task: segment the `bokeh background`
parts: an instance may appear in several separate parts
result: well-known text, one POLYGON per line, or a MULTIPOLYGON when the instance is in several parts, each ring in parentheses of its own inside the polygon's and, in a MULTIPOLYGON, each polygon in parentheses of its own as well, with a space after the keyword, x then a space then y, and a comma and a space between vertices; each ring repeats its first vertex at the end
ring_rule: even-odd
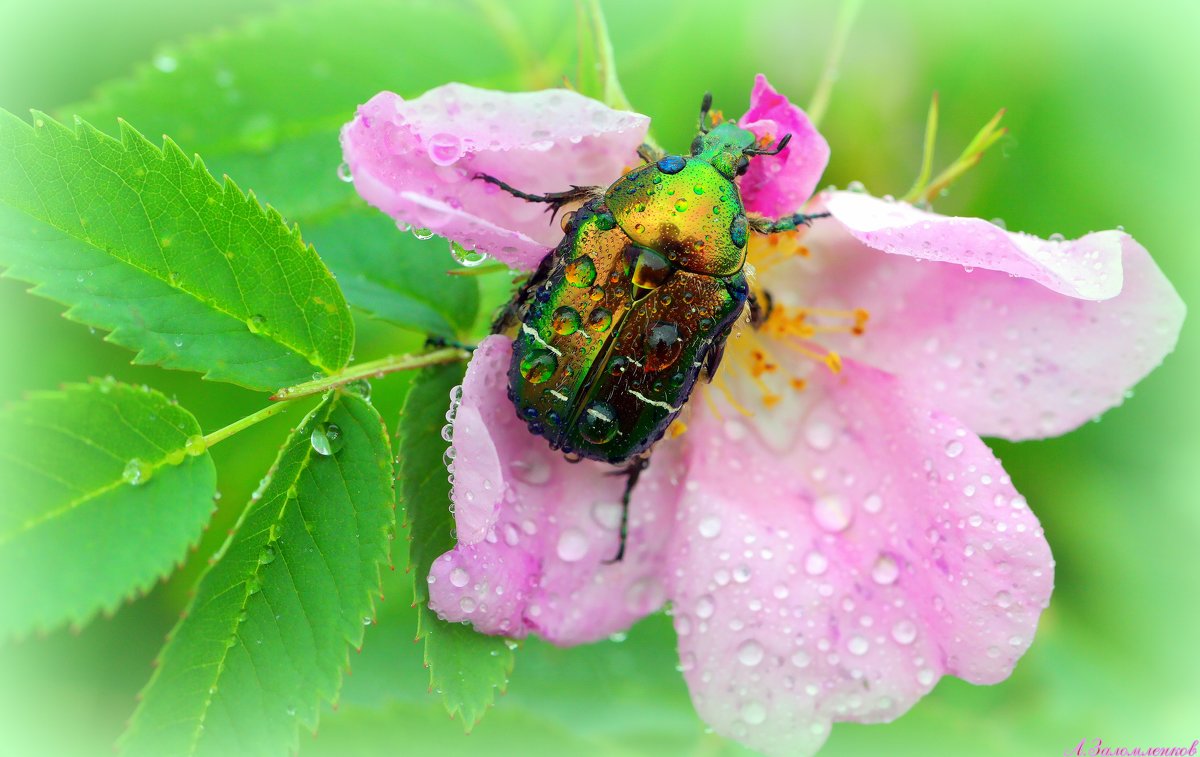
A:
MULTIPOLYGON (((939 211, 1003 219, 1009 229, 1070 236, 1122 225, 1149 249, 1187 303, 1200 303, 1200 256, 1195 245, 1200 157, 1200 3, 1000 0, 989 3, 867 0, 852 30, 823 129, 834 151, 824 185, 861 181, 875 194, 904 192, 917 172, 925 112, 934 89, 942 95, 938 165, 950 161, 994 111, 1005 106, 1010 134, 936 206, 939 211)), ((1200 400, 1200 330, 1188 323, 1175 354, 1102 419, 1054 441, 993 445, 1043 523, 1058 562, 1057 588, 1033 646, 1007 683, 985 689, 947 678, 908 714, 888 726, 837 725, 823 755, 1057 755, 1097 736, 1112 746, 1168 747, 1200 739, 1200 400)), ((256 0, 168 3, 152 0, 0 0, 0 106, 21 114, 31 106, 66 118, 104 82, 177 59, 180 68, 258 33, 261 45, 227 61, 237 76, 254 74, 275 90, 275 102, 295 102, 296 123, 256 121, 255 102, 161 103, 127 117, 153 137, 172 125, 184 150, 199 149, 213 123, 264 133, 262 155, 245 166, 204 154, 209 166, 271 199, 272 140, 304 124, 318 95, 293 82, 293 71, 319 69, 344 86, 344 118, 379 88, 412 95, 452 77, 511 88, 552 85, 574 72, 575 16, 568 2, 445 3, 433 22, 403 2, 318 3, 340 21, 305 33, 324 40, 300 54, 272 41, 273 30, 313 18, 309 4, 256 0), (494 48, 462 47, 461 38, 500 17, 494 48), (182 124, 176 111, 206 113, 182 124)), ((621 639, 567 651, 531 642, 520 651, 509 691, 470 736, 446 717, 436 696, 429 693, 400 564, 377 623, 368 633, 336 712, 327 708, 317 739, 302 738, 301 754, 628 754, 722 754, 740 750, 702 729, 678 674, 668 618, 651 617, 621 639)), ((214 449, 222 495, 213 524, 181 570, 147 596, 81 629, 65 629, 0 647, 0 755, 108 755, 189 588, 272 459, 297 411, 273 419, 214 449)), ((809 100, 836 26, 837 3, 763 0, 753 3, 604 0, 622 83, 635 108, 652 116, 657 140, 678 150, 688 144, 699 94, 710 88, 727 115, 742 112, 753 75, 761 71, 796 102, 809 100)), ((105 374, 172 393, 211 431, 262 406, 261 396, 185 374, 129 365, 131 355, 59 316, 60 306, 25 294, 23 284, 0 279, 0 398, 105 374)), ((359 318, 359 360, 416 347, 419 336, 359 318)), ((304 148, 321 181, 336 186, 337 141, 323 137, 304 148)), ((385 417, 395 419, 405 376, 376 382, 374 402, 385 417)), ((483 286, 493 305, 505 281, 495 276, 483 286)), ((1112 334, 1112 349, 1119 350, 1136 335, 1112 334)), ((432 239, 429 254, 449 255, 432 239)), ((181 102, 204 93, 179 90, 181 102)))

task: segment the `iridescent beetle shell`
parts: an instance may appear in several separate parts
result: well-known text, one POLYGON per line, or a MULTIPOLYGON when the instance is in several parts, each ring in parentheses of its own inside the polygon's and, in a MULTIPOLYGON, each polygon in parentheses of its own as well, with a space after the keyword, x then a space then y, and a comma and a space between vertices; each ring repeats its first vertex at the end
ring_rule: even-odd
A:
POLYGON ((686 403, 702 370, 714 371, 733 322, 742 314, 750 291, 744 273, 748 224, 735 178, 746 163, 741 151, 753 144, 753 134, 727 123, 696 139, 690 156, 672 155, 630 171, 567 219, 563 241, 542 262, 515 338, 508 390, 519 416, 554 448, 592 459, 618 464, 648 450, 664 433, 686 403))

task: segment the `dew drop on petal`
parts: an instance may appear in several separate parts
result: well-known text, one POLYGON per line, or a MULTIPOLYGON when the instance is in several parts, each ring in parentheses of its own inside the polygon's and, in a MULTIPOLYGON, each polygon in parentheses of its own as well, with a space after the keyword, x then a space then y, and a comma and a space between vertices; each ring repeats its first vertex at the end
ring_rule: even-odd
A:
POLYGON ((871 573, 872 579, 877 583, 881 585, 890 585, 894 583, 899 576, 899 568, 895 559, 889 555, 884 554, 879 556, 872 568, 871 573))
POLYGON ((722 525, 719 518, 715 516, 707 516, 700 521, 698 528, 700 534, 704 537, 710 539, 714 538, 720 534, 722 525))
POLYGON ((811 447, 819 451, 825 451, 832 447, 834 440, 834 431, 832 427, 826 423, 818 421, 813 421, 808 424, 805 429, 805 438, 811 447))
POLYGON ((561 533, 557 543, 556 552, 559 558, 565 562, 576 562, 583 558, 588 550, 588 542, 583 533, 573 528, 568 528, 561 533))
POLYGON ((740 714, 743 721, 751 725, 759 725, 766 721, 766 709, 762 704, 754 700, 750 700, 743 704, 740 710, 740 714))
POLYGON ((764 657, 764 649, 756 640, 747 640, 740 645, 737 650, 737 659, 744 665, 751 667, 756 666, 761 663, 764 657))
POLYGON ((911 621, 907 620, 903 620, 896 623, 892 629, 892 636, 895 641, 901 644, 906 645, 910 644, 916 639, 917 631, 915 624, 911 621))
POLYGON ((798 668, 805 668, 810 664, 811 660, 810 655, 803 651, 796 651, 791 657, 792 664, 798 668))
POLYGON ((715 610, 715 605, 711 596, 707 595, 703 595, 697 599, 695 609, 695 615, 700 619, 704 620, 712 617, 715 610))
POLYGON ((945 446, 945 453, 948 458, 956 458, 961 455, 964 450, 964 446, 962 442, 956 439, 948 442, 945 446))
POLYGON ((591 509, 592 520, 603 529, 612 531, 619 528, 622 516, 622 506, 620 502, 608 501, 599 501, 594 504, 591 509))
POLYGON ((456 567, 450 572, 449 579, 451 584, 456 587, 459 588, 465 587, 469 582, 470 578, 466 570, 460 567, 456 567))
POLYGON ((830 532, 841 532, 849 526, 852 516, 852 511, 848 503, 839 496, 832 494, 826 494, 817 498, 813 505, 813 516, 819 526, 830 532))
POLYGON ((808 554, 805 560, 804 569, 810 575, 817 576, 822 574, 826 571, 828 564, 827 558, 819 552, 814 551, 808 554))
POLYGON ((869 649, 869 643, 867 639, 860 635, 855 635, 848 641, 847 646, 848 651, 852 654, 858 656, 864 655, 869 649))
POLYGON ((935 675, 933 671, 927 668, 922 668, 917 674, 917 680, 920 685, 928 687, 933 684, 935 675))

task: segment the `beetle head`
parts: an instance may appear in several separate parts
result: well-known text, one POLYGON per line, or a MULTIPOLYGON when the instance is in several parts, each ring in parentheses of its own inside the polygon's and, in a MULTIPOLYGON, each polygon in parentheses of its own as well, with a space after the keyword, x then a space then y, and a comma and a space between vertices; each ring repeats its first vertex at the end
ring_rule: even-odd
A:
POLYGON ((790 133, 785 135, 770 150, 757 147, 757 137, 751 132, 741 128, 733 121, 726 121, 709 129, 706 123, 712 100, 711 93, 706 93, 701 105, 699 131, 691 146, 691 156, 711 163, 721 173, 731 179, 744 174, 748 168, 750 158, 759 155, 773 155, 785 148, 791 137, 790 133))

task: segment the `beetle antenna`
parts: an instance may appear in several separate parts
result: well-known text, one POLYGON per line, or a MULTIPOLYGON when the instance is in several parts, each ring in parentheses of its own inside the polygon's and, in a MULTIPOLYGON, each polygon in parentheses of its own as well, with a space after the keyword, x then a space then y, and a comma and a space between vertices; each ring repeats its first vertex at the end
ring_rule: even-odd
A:
POLYGON ((702 134, 707 134, 709 130, 706 124, 707 118, 712 105, 712 92, 706 92, 703 97, 700 110, 699 119, 699 132, 702 134))
POLYGON ((764 150, 752 147, 743 150, 743 153, 751 156, 766 155, 776 155, 782 151, 788 144, 792 137, 791 133, 785 135, 775 146, 773 150, 764 150))

